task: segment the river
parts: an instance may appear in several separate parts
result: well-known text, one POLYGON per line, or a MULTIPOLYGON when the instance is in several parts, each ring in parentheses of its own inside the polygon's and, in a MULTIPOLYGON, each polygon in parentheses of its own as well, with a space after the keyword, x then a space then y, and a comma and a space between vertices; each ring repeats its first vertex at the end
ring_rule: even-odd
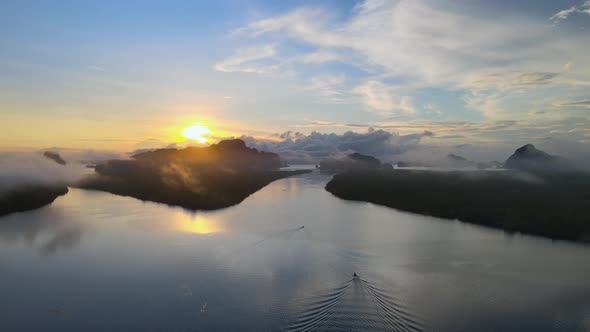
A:
POLYGON ((323 189, 330 176, 315 172, 275 181, 236 206, 212 212, 195 212, 101 192, 73 189, 46 208, 0 217, 0 331, 306 331, 310 330, 359 331, 509 331, 590 331, 590 246, 521 235, 510 235, 500 231, 469 224, 415 215, 367 203, 342 201, 323 189))

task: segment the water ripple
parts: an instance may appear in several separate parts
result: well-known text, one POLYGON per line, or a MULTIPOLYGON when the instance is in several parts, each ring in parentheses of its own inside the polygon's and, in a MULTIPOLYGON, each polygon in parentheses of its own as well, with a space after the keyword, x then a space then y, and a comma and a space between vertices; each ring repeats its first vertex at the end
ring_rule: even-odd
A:
POLYGON ((378 330, 385 331, 420 331, 424 329, 421 321, 410 312, 392 292, 385 290, 366 280, 359 278, 350 280, 336 288, 330 290, 323 294, 314 297, 307 301, 296 317, 287 327, 286 331, 374 331, 378 330))

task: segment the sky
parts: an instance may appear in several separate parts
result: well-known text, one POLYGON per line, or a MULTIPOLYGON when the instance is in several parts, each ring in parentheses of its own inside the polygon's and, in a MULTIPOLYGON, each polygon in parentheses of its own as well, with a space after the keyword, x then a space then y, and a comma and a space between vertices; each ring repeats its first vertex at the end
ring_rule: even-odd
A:
POLYGON ((181 130, 196 123, 211 129, 210 143, 222 137, 245 136, 255 145, 302 141, 351 149, 373 139, 391 154, 420 151, 421 147, 466 153, 476 159, 498 159, 523 144, 533 143, 555 153, 590 157, 590 1, 517 0, 513 1, 374 0, 360 1, 66 1, 1 1, 0 6, 0 150, 37 149, 50 147, 126 151, 187 143, 181 130))

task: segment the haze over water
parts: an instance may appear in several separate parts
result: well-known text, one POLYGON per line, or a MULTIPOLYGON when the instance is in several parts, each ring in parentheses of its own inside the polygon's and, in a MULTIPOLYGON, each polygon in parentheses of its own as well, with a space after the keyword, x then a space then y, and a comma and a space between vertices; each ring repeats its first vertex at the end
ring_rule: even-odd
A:
POLYGON ((409 214, 371 204, 343 201, 323 190, 331 174, 314 173, 278 180, 252 195, 240 204, 223 210, 191 213, 182 209, 99 192, 72 189, 49 206, 35 211, 13 214, 0 219, 0 331, 110 331, 246 331, 315 330, 402 331, 406 330, 471 331, 524 330, 582 331, 590 328, 590 246, 516 235, 462 223, 409 214), (352 281, 355 271, 361 278, 352 281))

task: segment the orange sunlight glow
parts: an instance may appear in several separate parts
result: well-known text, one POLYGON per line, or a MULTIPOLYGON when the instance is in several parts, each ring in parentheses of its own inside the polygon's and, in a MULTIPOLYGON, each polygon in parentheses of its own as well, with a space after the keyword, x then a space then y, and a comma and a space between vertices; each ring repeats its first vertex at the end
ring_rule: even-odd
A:
POLYGON ((190 215, 183 211, 178 213, 176 218, 175 223, 174 229, 186 233, 199 234, 203 234, 218 233, 224 231, 224 225, 217 220, 213 219, 201 214, 197 215, 190 215))
POLYGON ((211 130, 204 126, 200 124, 196 124, 183 129, 182 135, 186 138, 195 140, 200 143, 202 144, 207 142, 208 140, 206 136, 206 135, 211 134, 211 130))

